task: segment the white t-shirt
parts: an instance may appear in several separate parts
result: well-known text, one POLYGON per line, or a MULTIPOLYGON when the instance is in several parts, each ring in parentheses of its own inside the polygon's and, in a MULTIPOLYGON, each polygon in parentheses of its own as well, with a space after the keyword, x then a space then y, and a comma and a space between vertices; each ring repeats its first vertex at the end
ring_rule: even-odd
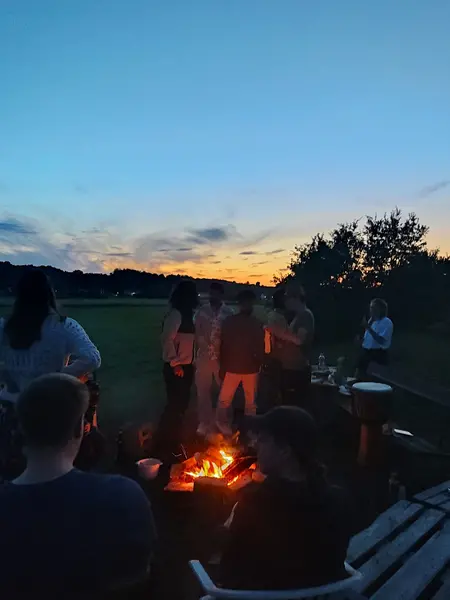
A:
POLYGON ((387 316, 379 320, 372 321, 371 328, 374 332, 384 338, 385 342, 381 344, 377 342, 368 330, 365 331, 362 346, 365 349, 371 350, 376 349, 382 349, 386 350, 390 348, 392 340, 393 330, 393 323, 387 316))

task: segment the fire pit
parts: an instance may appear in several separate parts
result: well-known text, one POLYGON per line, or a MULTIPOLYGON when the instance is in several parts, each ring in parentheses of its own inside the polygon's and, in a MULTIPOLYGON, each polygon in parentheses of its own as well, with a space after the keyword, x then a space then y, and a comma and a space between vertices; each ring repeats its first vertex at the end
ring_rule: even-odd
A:
POLYGON ((196 453, 191 457, 178 464, 172 465, 170 472, 170 481, 164 490, 175 492, 192 492, 196 489, 206 486, 234 490, 240 489, 252 481, 256 468, 255 456, 246 449, 239 448, 236 437, 230 443, 226 443, 222 438, 218 437, 205 451, 196 453))

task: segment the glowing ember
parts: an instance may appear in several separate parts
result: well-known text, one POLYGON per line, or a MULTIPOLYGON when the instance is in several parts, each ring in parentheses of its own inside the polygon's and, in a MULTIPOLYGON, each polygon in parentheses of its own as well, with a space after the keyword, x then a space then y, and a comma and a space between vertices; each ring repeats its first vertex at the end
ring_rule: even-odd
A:
POLYGON ((194 478, 203 477, 207 477, 219 479, 224 478, 224 472, 228 466, 230 466, 234 461, 234 456, 220 449, 219 453, 221 458, 220 464, 212 460, 204 458, 205 459, 200 459, 200 464, 197 468, 185 472, 185 474, 194 478))
POLYGON ((174 491, 193 491, 196 479, 203 485, 209 480, 213 481, 221 480, 224 486, 234 489, 249 479, 255 467, 253 458, 240 455, 239 448, 210 446, 205 452, 199 453, 181 463, 171 466, 170 481, 165 490, 174 491))

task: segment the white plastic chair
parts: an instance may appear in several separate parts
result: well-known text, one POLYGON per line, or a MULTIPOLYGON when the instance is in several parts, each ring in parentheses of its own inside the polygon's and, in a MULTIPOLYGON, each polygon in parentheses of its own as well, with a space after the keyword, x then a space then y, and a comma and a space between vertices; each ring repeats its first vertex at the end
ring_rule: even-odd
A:
POLYGON ((201 563, 196 560, 192 560, 189 564, 206 595, 201 598, 201 600, 212 600, 216 598, 226 600, 298 600, 309 599, 331 595, 346 590, 350 590, 355 582, 359 581, 363 578, 362 574, 354 569, 347 563, 345 563, 345 569, 349 577, 343 580, 337 582, 316 587, 296 590, 268 591, 257 591, 237 590, 218 588, 211 579, 201 563))

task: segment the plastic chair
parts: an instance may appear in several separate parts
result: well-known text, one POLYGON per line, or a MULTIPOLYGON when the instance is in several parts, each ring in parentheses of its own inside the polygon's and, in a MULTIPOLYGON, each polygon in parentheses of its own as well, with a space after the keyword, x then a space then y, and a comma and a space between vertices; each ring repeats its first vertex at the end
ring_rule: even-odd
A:
POLYGON ((351 590, 354 583, 362 579, 363 575, 354 569, 347 563, 345 563, 345 569, 349 577, 343 580, 337 582, 316 587, 296 590, 266 591, 234 590, 230 589, 218 588, 211 579, 201 563, 196 560, 192 560, 189 564, 206 595, 201 598, 201 600, 212 600, 215 598, 226 600, 296 600, 311 599, 330 595, 347 590, 351 590))

